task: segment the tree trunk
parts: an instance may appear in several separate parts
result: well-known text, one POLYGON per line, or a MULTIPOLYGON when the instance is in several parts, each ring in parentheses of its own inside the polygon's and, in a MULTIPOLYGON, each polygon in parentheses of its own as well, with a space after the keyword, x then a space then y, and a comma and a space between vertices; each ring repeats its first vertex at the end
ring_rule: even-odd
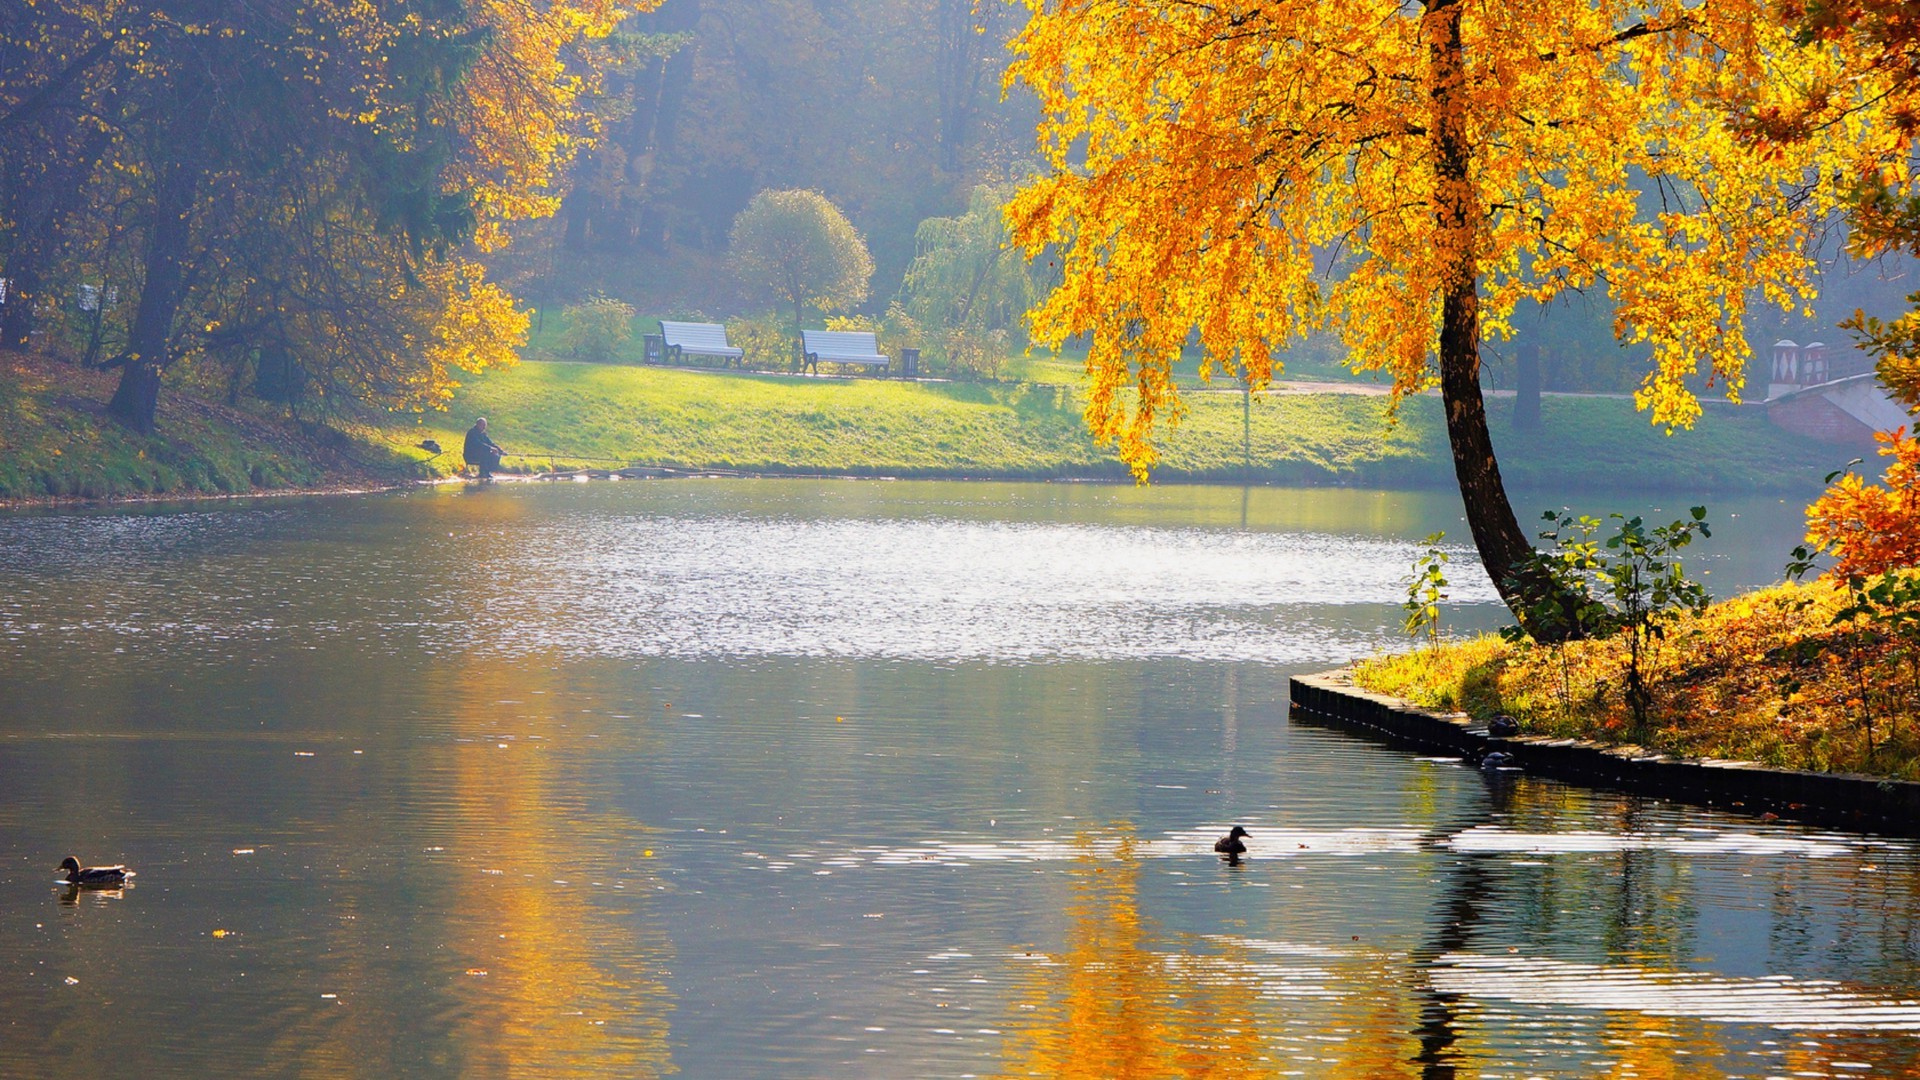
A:
POLYGON ((8 267, 6 294, 0 309, 0 347, 24 351, 29 350, 34 326, 33 307, 38 300, 39 278, 30 255, 15 259, 8 267))
MULTIPOLYGON (((806 359, 804 341, 802 337, 802 320, 803 310, 801 301, 795 298, 794 307, 794 321, 795 335, 794 339, 795 355, 795 372, 805 370, 806 359)), ((797 297, 798 293, 797 287, 794 291, 797 297)), ((815 374, 819 373, 815 368, 815 374)))
POLYGON ((129 428, 143 435, 150 435, 154 433, 158 393, 161 376, 161 366, 153 363, 129 360, 123 371, 122 376, 108 407, 109 413, 129 428))
POLYGON ((1428 7, 1430 74, 1432 80, 1437 242, 1446 261, 1438 358, 1449 440, 1468 525, 1483 564, 1501 598, 1522 625, 1535 639, 1565 638, 1575 632, 1560 620, 1537 621, 1529 608, 1550 595, 1551 583, 1528 574, 1533 547, 1517 520, 1506 493, 1493 448, 1480 381, 1478 283, 1480 200, 1472 173, 1473 152, 1466 127, 1466 71, 1461 29, 1461 0, 1434 0, 1428 7))
POLYGON ((108 413, 141 435, 153 433, 161 372, 169 365, 173 325, 180 305, 193 206, 198 177, 197 166, 175 163, 167 167, 156 187, 153 219, 148 231, 143 259, 144 277, 119 384, 108 406, 108 413))

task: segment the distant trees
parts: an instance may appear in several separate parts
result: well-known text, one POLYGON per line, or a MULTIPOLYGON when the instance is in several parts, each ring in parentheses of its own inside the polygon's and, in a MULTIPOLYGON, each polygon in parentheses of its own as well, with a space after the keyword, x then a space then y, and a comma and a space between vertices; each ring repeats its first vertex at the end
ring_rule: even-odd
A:
POLYGON ((1031 141, 1032 108, 1025 94, 1000 97, 1007 42, 1024 13, 1013 5, 970 0, 676 0, 629 20, 606 45, 632 40, 639 45, 606 79, 604 137, 581 162, 563 213, 567 247, 616 253, 658 249, 668 242, 712 250, 723 248, 734 216, 762 188, 812 188, 826 192, 867 235, 882 279, 891 285, 913 256, 913 227, 925 217, 958 211, 973 184, 1001 175, 1031 141))
POLYGON ((0 320, 7 343, 19 346, 51 296, 71 293, 82 277, 106 281, 128 297, 93 344, 111 344, 101 364, 123 371, 109 410, 134 430, 152 431, 162 375, 180 362, 203 359, 241 372, 265 352, 282 399, 424 408, 450 394, 452 371, 510 362, 528 321, 472 256, 504 244, 508 222, 552 212, 558 172, 586 132, 577 99, 595 78, 595 55, 584 46, 631 10, 596 0, 557 0, 537 7, 443 0, 402 8, 324 0, 302 5, 232 5, 210 0, 160 0, 140 6, 38 0, 0 13, 0 272, 18 284, 0 320))
POLYGON ((748 284, 763 288, 793 311, 793 331, 797 342, 805 307, 831 312, 851 307, 866 299, 875 266, 863 239, 837 207, 819 192, 807 190, 768 190, 757 194, 735 219, 730 236, 730 258, 737 274, 748 284))
POLYGON ((1688 425, 1701 411, 1687 380, 1701 372, 1737 391, 1749 350, 1744 336, 1749 296, 1787 306, 1808 296, 1809 230, 1837 202, 1834 188, 1815 182, 1854 166, 1835 129, 1783 153, 1740 138, 1726 122, 1735 94, 1751 86, 1829 85, 1861 101, 1832 50, 1802 48, 1758 0, 1711 4, 1614 0, 1235 3, 1179 5, 1123 0, 1041 8, 1016 42, 1015 73, 1035 89, 1047 113, 1040 132, 1050 174, 1024 188, 1009 211, 1015 237, 1030 253, 1059 244, 1065 279, 1034 315, 1040 339, 1092 335, 1090 424, 1142 473, 1153 463, 1156 426, 1181 415, 1170 364, 1196 328, 1214 365, 1256 386, 1269 380, 1284 342, 1324 326, 1339 331, 1356 367, 1387 371, 1397 396, 1439 385, 1468 522, 1487 571, 1509 606, 1527 622, 1532 549, 1511 508, 1493 452, 1480 385, 1481 341, 1511 334, 1514 307, 1584 289, 1606 293, 1616 335, 1653 355, 1636 401, 1660 424, 1688 425))
POLYGON ((1025 344, 1024 317, 1053 283, 1050 275, 1010 247, 1003 207, 1014 191, 1012 184, 987 184, 974 187, 965 213, 951 217, 934 217, 921 222, 916 232, 916 255, 905 274, 901 289, 901 307, 919 330, 933 356, 959 370, 994 374, 999 360, 1025 344))

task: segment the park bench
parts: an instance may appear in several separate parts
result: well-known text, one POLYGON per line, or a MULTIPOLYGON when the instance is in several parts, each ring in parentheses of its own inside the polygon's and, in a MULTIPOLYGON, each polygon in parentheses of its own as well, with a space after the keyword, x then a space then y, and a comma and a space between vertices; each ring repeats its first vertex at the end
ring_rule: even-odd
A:
POLYGON ((709 356, 720 358, 723 367, 727 361, 740 362, 744 355, 743 349, 728 344, 724 325, 660 320, 661 338, 664 345, 664 361, 679 362, 686 356, 709 356))
POLYGON ((879 353, 875 336, 872 332, 852 331, 824 331, 802 330, 803 369, 810 368, 817 372, 819 361, 879 368, 882 374, 886 371, 890 362, 888 357, 879 353))

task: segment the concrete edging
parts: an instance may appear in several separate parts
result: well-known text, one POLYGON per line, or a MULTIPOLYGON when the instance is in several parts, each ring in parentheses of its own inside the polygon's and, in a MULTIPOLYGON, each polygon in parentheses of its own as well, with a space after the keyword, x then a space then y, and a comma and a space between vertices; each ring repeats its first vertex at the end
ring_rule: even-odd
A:
POLYGON ((1518 766, 1530 772, 1592 785, 1614 787, 1696 804, 1734 807, 1853 827, 1920 836, 1920 783, 1852 774, 1791 771, 1738 761, 1681 758, 1640 748, 1544 736, 1493 737, 1484 723, 1460 713, 1441 713, 1355 686, 1350 668, 1290 678, 1292 711, 1343 726, 1375 732, 1424 749, 1473 757, 1498 749, 1512 755, 1518 766))

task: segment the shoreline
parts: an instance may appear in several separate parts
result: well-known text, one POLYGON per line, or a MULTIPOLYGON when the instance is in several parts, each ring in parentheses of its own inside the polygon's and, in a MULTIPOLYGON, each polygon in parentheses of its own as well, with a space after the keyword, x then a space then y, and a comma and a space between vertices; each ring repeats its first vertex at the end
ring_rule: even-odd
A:
POLYGON ((1920 782, 1896 780, 1860 774, 1787 770, 1745 761, 1682 757, 1630 745, 1542 735, 1492 736, 1484 723, 1461 713, 1440 712, 1355 686, 1351 667, 1290 678, 1290 718, 1329 724, 1397 744, 1476 759, 1494 751, 1508 753, 1522 771, 1589 786, 1613 788, 1681 802, 1863 831, 1920 837, 1920 782))
MULTIPOLYGON (((805 469, 631 465, 622 467, 586 466, 533 472, 496 474, 497 481, 510 483, 588 480, 619 479, 809 479, 890 482, 933 481, 1000 483, 1054 483, 1135 486, 1131 477, 1124 474, 1060 474, 976 471, 905 470, 864 472, 805 469)), ((96 496, 66 495, 0 498, 0 513, 95 509, 177 502, 226 501, 266 498, 366 495, 423 487, 476 482, 473 478, 453 474, 430 477, 344 480, 324 484, 252 489, 242 492, 200 490, 96 496)), ((1150 482, 1154 486, 1211 486, 1245 488, 1358 490, 1419 493, 1455 491, 1451 483, 1393 482, 1367 476, 1319 483, 1293 478, 1247 478, 1156 475, 1150 482)), ((1581 487, 1582 495, 1616 496, 1681 494, 1706 498, 1777 494, 1798 499, 1799 493, 1763 491, 1720 491, 1701 495, 1697 488, 1624 484, 1581 487)), ((1509 485, 1515 492, 1536 490, 1531 485, 1509 485)))

